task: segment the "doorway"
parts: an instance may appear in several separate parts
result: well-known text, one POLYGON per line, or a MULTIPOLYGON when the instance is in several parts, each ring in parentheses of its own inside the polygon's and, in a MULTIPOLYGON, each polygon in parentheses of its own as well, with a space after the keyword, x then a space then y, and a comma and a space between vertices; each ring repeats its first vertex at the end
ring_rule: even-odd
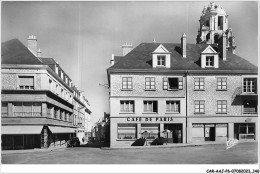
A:
POLYGON ((208 126, 210 127, 205 127, 205 141, 215 141, 215 126, 208 126))
MULTIPOLYGON (((172 132, 168 133, 168 143, 183 143, 182 138, 183 134, 182 136, 182 124, 164 124, 164 129, 170 130, 172 132)), ((164 135, 165 138, 167 138, 167 135, 164 135)))

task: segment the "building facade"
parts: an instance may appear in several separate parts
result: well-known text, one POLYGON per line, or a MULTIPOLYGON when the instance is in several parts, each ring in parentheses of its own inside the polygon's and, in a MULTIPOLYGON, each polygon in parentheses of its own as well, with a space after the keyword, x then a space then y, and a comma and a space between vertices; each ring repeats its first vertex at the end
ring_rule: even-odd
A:
POLYGON ((257 91, 257 67, 244 59, 235 54, 233 45, 227 22, 227 16, 223 8, 210 2, 208 8, 204 9, 202 17, 200 21, 201 33, 204 32, 204 21, 210 19, 209 27, 214 24, 212 21, 218 19, 222 21, 219 27, 210 28, 210 39, 203 43, 205 33, 200 36, 201 40, 195 44, 186 44, 187 37, 184 33, 181 37, 181 43, 142 43, 133 49, 132 45, 126 43, 122 46, 123 50, 123 56, 116 56, 112 55, 111 62, 111 67, 107 70, 110 89, 110 147, 129 146, 137 139, 143 137, 147 139, 148 143, 159 137, 168 137, 168 143, 192 143, 212 141, 225 141, 229 138, 235 138, 240 140, 249 139, 258 140, 257 91), (214 40, 215 34, 219 35, 214 40))
POLYGON ((45 58, 41 57, 41 52, 37 48, 37 41, 36 36, 29 36, 28 41, 28 48, 23 45, 19 40, 15 39, 2 43, 2 92, 1 96, 2 136, 2 149, 22 149, 45 148, 67 146, 67 140, 76 135, 77 131, 77 126, 75 123, 78 118, 74 116, 74 90, 72 82, 70 78, 60 66, 53 58, 45 58))

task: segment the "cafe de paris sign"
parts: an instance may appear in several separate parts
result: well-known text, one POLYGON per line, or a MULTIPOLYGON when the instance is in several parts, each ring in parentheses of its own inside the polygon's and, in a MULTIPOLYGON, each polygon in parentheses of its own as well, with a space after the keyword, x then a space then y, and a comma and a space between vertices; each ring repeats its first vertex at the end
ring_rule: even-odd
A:
POLYGON ((157 121, 172 121, 174 120, 173 117, 128 117, 126 118, 128 122, 129 121, 140 122, 144 121, 148 122, 157 121))

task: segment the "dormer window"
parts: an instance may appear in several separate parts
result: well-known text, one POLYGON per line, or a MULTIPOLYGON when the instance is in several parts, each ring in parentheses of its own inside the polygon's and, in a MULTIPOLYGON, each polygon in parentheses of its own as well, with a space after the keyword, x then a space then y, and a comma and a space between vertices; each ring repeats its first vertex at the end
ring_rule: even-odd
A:
POLYGON ((158 68, 156 67, 162 68, 160 67, 166 68, 170 68, 170 60, 171 52, 169 52, 162 44, 158 46, 152 53, 152 64, 153 68, 158 68))
POLYGON ((201 53, 201 68, 219 68, 219 57, 218 52, 216 52, 210 45, 202 52, 201 53))
POLYGON ((157 58, 157 65, 160 66, 165 66, 166 65, 165 62, 166 56, 164 55, 158 55, 157 58))
POLYGON ((206 56, 206 67, 214 67, 214 56, 206 56))

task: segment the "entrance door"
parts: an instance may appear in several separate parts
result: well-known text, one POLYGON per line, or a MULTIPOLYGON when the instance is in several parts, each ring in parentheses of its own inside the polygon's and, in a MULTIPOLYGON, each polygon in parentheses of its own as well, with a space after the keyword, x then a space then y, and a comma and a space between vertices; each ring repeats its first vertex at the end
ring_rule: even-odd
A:
MULTIPOLYGON (((168 133, 168 143, 182 143, 182 124, 164 124, 164 129, 170 130, 171 132, 172 133, 168 133)), ((165 137, 166 139, 166 134, 165 137)))
POLYGON ((173 136, 173 143, 182 143, 182 124, 176 124, 174 125, 173 136))
POLYGON ((205 125, 205 141, 215 141, 215 127, 211 126, 207 126, 207 128, 205 125))

